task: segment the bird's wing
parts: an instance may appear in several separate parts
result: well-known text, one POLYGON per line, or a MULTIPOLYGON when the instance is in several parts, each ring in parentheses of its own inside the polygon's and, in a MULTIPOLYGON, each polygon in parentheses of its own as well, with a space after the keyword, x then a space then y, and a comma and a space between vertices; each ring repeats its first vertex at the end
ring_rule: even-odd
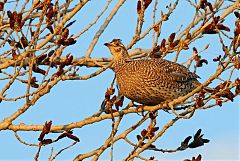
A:
POLYGON ((182 82, 187 81, 194 79, 199 78, 196 74, 192 73, 189 71, 185 73, 177 72, 178 71, 174 71, 171 73, 171 77, 172 76, 174 81, 182 82))
POLYGON ((158 60, 152 60, 151 63, 153 63, 152 68, 153 66, 156 73, 157 71, 157 75, 160 77, 164 76, 165 77, 170 81, 183 82, 188 81, 194 79, 200 78, 199 76, 194 73, 193 73, 188 69, 184 66, 167 60, 162 59, 160 60, 156 59, 158 60))
POLYGON ((152 59, 150 60, 142 60, 134 61, 128 60, 126 64, 125 65, 131 67, 124 68, 125 72, 124 71, 125 75, 127 73, 129 77, 138 77, 138 79, 143 79, 144 81, 147 77, 148 81, 166 80, 179 82, 183 82, 198 78, 199 78, 197 75, 191 72, 185 67, 181 65, 167 60, 159 59, 152 59), (128 70, 130 71, 125 71, 128 70))
POLYGON ((168 65, 165 65, 167 69, 166 71, 169 75, 170 76, 171 76, 174 81, 185 82, 183 81, 188 81, 194 79, 200 78, 199 76, 194 73, 192 73, 189 69, 182 65, 172 62, 166 60, 166 62, 164 62, 168 65))

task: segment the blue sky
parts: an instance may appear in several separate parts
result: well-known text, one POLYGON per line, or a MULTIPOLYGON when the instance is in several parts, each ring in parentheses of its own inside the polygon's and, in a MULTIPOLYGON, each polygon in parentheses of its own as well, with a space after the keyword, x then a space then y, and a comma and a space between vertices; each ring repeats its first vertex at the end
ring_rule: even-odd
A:
MULTIPOLYGON (((168 130, 155 144, 157 147, 165 149, 173 149, 177 147, 183 139, 189 135, 193 135, 200 127, 205 135, 211 141, 204 146, 196 149, 189 149, 185 151, 170 154, 164 153, 143 153, 143 156, 154 156, 160 160, 181 160, 202 154, 204 160, 239 160, 239 104, 240 100, 238 96, 233 102, 226 103, 223 107, 216 107, 206 110, 198 110, 190 120, 181 120, 168 130)), ((52 120, 54 125, 66 124, 84 119, 99 110, 105 91, 109 87, 114 75, 111 70, 108 70, 97 77, 84 81, 65 81, 60 83, 52 89, 50 93, 41 98, 36 104, 14 122, 16 124, 23 122, 27 124, 44 124, 45 121, 52 120)), ((112 57, 108 50, 103 44, 115 38, 121 38, 126 45, 131 41, 135 29, 135 25, 137 16, 136 11, 136 1, 126 1, 125 3, 104 32, 90 57, 112 57)), ((111 120, 107 120, 95 125, 90 125, 83 128, 74 130, 74 134, 80 138, 80 143, 62 153, 58 158, 62 160, 70 160, 78 154, 86 152, 94 149, 101 145, 108 136, 111 130, 111 120)), ((37 151, 37 147, 28 147, 18 142, 11 131, 0 131, 0 160, 32 160, 37 151)), ((192 55, 192 47, 197 47, 198 50, 203 49, 206 44, 210 43, 209 49, 201 55, 209 60, 209 64, 204 68, 199 68, 197 73, 202 79, 199 81, 203 82, 215 72, 215 63, 210 60, 222 53, 217 35, 206 35, 204 39, 198 40, 191 45, 189 50, 181 52, 179 62, 182 62, 192 55)), ((173 32, 177 31, 181 25, 187 25, 193 16, 194 9, 185 1, 181 1, 176 11, 170 18, 170 20, 163 25, 162 32, 160 39, 166 38, 173 32)), ((73 19, 78 21, 70 28, 70 34, 77 33, 87 26, 105 5, 106 1, 92 1, 76 15, 73 19)), ((76 57, 80 57, 84 56, 89 44, 92 40, 95 32, 101 25, 110 11, 117 1, 115 0, 104 15, 96 25, 85 34, 77 40, 76 44, 66 49, 64 54, 70 53, 76 57)), ((0 105, 1 120, 17 110, 23 102, 2 102, 0 105)), ((114 148, 114 155, 116 160, 120 160, 124 156, 132 149, 125 142, 118 142, 114 148)), ((125 117, 120 127, 119 133, 141 118, 136 114, 132 114, 125 117)), ((31 143, 36 143, 40 132, 18 132, 22 139, 31 143)), ((161 127, 167 122, 175 116, 159 110, 157 125, 161 127)), ((132 48, 152 48, 151 38, 151 34, 132 48)), ((16 83, 13 88, 9 91, 9 95, 13 94, 17 94, 25 91, 25 86, 16 83)), ((66 139, 53 144, 55 152, 71 143, 72 142, 66 139)), ((46 160, 49 156, 52 146, 43 147, 39 159, 46 160)), ((147 128, 149 121, 148 121, 129 137, 132 141, 137 141, 136 136, 143 128, 147 128)), ((151 13, 153 5, 152 3, 146 13, 145 23, 148 24, 152 21, 151 13)), ((88 74, 98 69, 80 68, 80 74, 88 74)), ((228 26, 234 26, 234 18, 232 14, 230 18, 223 23, 228 26)), ((109 151, 106 151, 100 160, 109 160, 109 151)), ((158 11, 165 8, 166 4, 160 1, 158 11)), ((173 60, 175 54, 169 54, 166 59, 173 60)), ((1 82, 0 87, 2 88, 6 82, 1 82)), ((223 78, 227 78, 228 73, 223 75, 223 78)), ((58 137, 54 134, 50 134, 53 138, 58 137)), ((235 71, 234 78, 239 76, 235 71)), ((125 99, 125 104, 129 101, 125 99)), ((211 86, 215 86, 214 82, 211 86)))

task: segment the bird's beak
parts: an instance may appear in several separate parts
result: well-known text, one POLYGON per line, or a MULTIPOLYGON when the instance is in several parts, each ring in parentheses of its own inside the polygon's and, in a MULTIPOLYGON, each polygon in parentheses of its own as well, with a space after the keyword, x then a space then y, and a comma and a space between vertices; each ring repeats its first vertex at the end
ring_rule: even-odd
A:
POLYGON ((110 44, 108 43, 104 43, 104 45, 108 47, 110 44))

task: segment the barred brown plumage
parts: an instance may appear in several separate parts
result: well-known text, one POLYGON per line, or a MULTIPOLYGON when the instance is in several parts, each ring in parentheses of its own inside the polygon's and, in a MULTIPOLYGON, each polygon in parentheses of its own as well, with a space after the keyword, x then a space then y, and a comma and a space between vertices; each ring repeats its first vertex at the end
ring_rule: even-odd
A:
POLYGON ((128 98, 133 101, 146 105, 156 105, 162 102, 166 101, 170 101, 174 99, 187 94, 193 90, 200 85, 201 85, 197 78, 199 78, 197 75, 191 72, 184 66, 167 60, 161 59, 148 59, 134 60, 129 57, 126 47, 122 44, 120 39, 114 39, 110 42, 105 44, 109 49, 113 57, 114 61, 113 65, 113 69, 116 75, 117 84, 121 93, 128 98))

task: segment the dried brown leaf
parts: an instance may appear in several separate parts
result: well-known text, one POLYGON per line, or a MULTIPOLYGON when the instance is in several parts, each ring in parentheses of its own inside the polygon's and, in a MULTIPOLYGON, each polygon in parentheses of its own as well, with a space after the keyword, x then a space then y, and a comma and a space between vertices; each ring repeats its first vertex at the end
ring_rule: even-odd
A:
POLYGON ((140 14, 141 12, 141 1, 139 0, 137 3, 137 13, 140 14))
POLYGON ((42 146, 43 145, 47 145, 52 143, 52 139, 45 139, 41 141, 42 146))
POLYGON ((3 11, 4 9, 4 2, 0 2, 0 11, 3 11))
POLYGON ((174 40, 175 38, 175 35, 177 34, 173 33, 168 37, 168 41, 171 45, 174 40))

